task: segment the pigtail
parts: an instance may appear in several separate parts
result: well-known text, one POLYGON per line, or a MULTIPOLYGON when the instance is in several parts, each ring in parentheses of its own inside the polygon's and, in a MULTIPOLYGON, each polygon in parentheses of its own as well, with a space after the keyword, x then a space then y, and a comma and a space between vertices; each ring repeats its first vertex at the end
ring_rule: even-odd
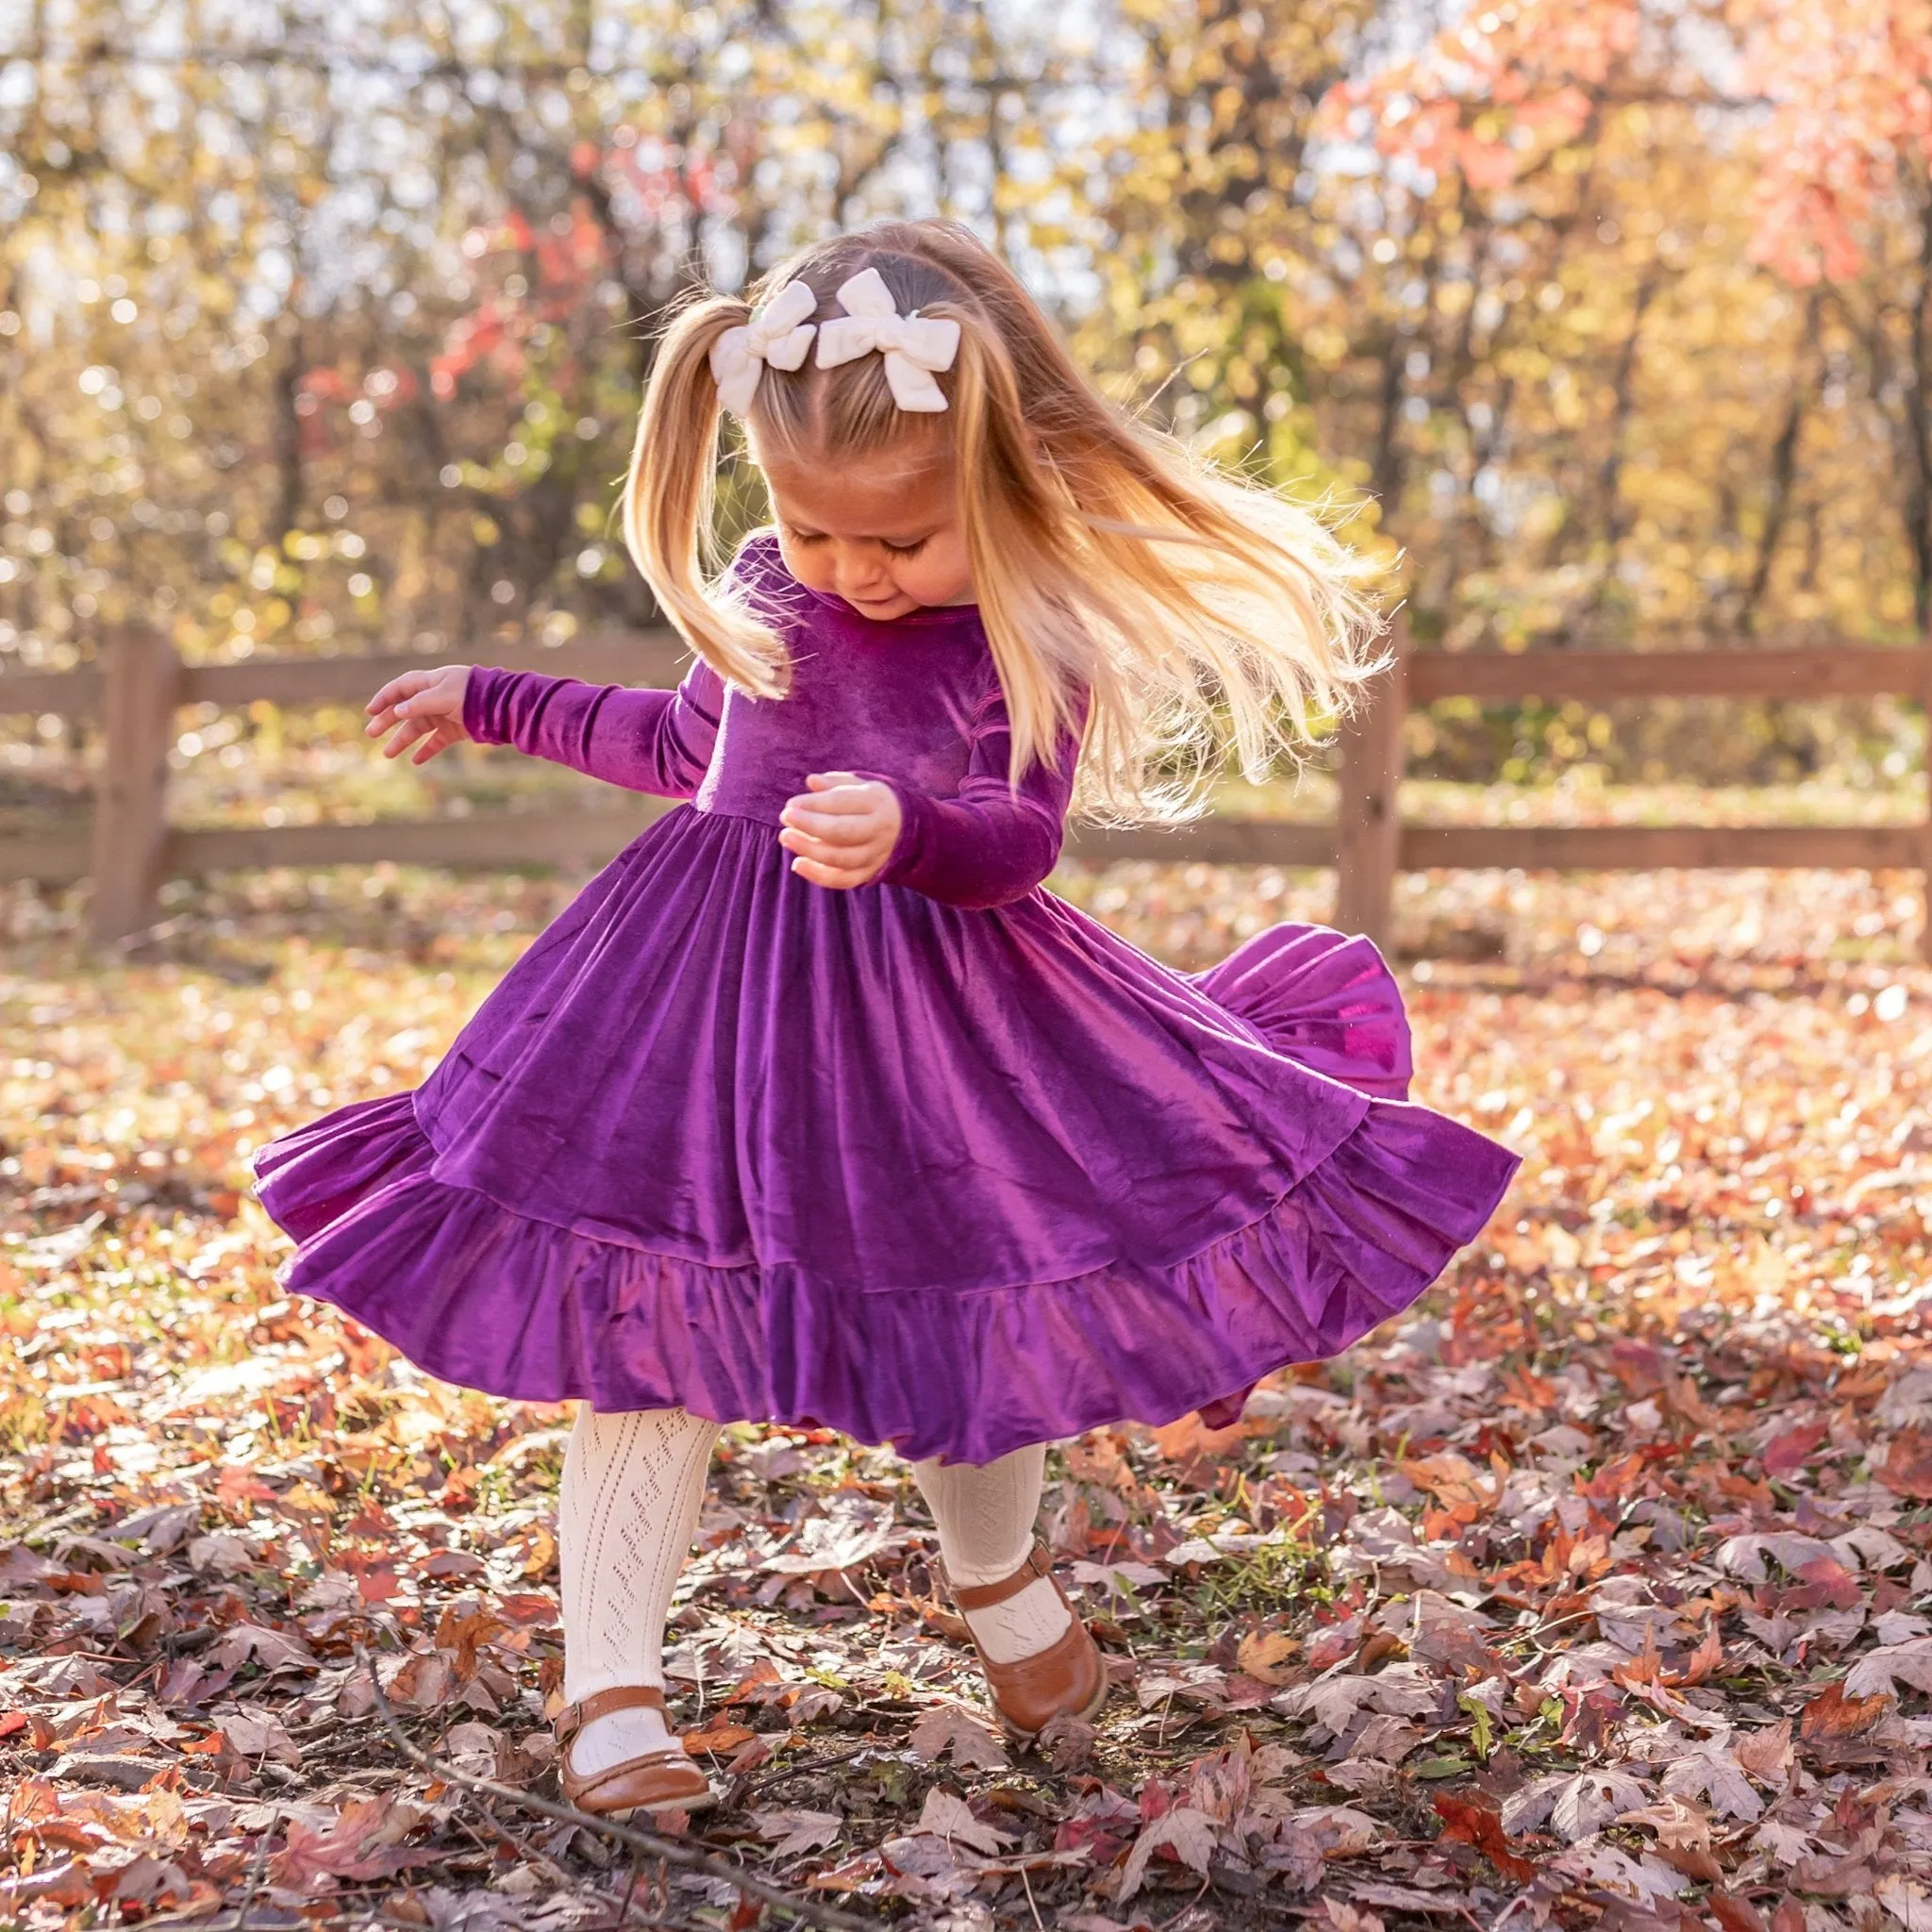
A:
POLYGON ((958 499, 982 615, 1011 717, 1015 781, 1032 760, 1051 761, 1076 691, 1090 699, 1080 784, 1082 808, 1101 817, 1178 816, 1192 809, 1224 757, 1253 779, 1355 707, 1360 688, 1380 667, 1377 617, 1359 589, 1362 567, 1311 510, 1228 476, 1124 416, 1096 396, 1046 329, 1008 326, 969 306, 927 305, 923 314, 951 313, 962 326, 954 383, 958 499))
POLYGON ((720 560, 715 553, 714 520, 720 403, 709 362, 711 349, 726 330, 745 324, 751 311, 742 301, 713 297, 685 308, 665 332, 648 380, 622 505, 622 529, 631 557, 649 584, 663 613, 695 652, 726 680, 758 696, 782 696, 790 671, 784 644, 741 598, 722 593, 711 585, 720 560))
POLYGON ((1008 714, 1013 785, 1036 763, 1053 763, 1060 737, 1078 728, 1077 695, 1107 672, 1083 649, 1073 605, 1052 593, 1078 566, 1063 541, 1068 510, 1052 472, 1040 463, 1026 425, 1016 375, 1004 343, 971 310, 934 304, 923 312, 960 323, 960 347, 950 377, 958 502, 977 601, 1008 714))

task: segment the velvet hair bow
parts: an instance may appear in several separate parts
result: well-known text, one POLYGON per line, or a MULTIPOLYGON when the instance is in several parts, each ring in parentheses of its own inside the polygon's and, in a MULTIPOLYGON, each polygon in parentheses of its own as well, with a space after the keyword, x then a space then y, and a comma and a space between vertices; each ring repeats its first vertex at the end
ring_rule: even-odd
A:
POLYGON ((769 302, 754 310, 747 324, 725 330, 710 350, 709 364, 723 407, 742 417, 750 410, 765 366, 793 372, 803 365, 816 331, 810 321, 817 308, 817 297, 804 282, 793 279, 769 302))
POLYGON ((933 374, 952 368, 958 347, 961 328, 956 321, 898 314, 886 283, 875 269, 867 268, 846 281, 835 293, 846 314, 823 323, 818 331, 817 365, 831 368, 876 350, 883 358, 886 375, 894 402, 902 411, 943 412, 949 405, 933 374))

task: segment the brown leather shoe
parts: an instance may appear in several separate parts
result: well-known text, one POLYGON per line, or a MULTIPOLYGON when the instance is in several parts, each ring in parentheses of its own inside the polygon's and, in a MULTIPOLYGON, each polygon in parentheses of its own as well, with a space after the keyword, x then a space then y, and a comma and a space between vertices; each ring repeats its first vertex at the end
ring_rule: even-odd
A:
POLYGON ((565 1802, 593 1815, 622 1822, 635 1813, 675 1809, 691 1813, 710 1807, 717 1800, 707 1776, 675 1740, 669 1747, 621 1761, 596 1773, 580 1776, 571 1767, 570 1745, 586 1724, 608 1714, 628 1708, 665 1709, 664 1695, 656 1686, 619 1686, 594 1694, 566 1707, 554 1722, 559 1746, 562 1794, 565 1802))
MULTIPOLYGON (((1003 1728, 1018 1742, 1029 1742, 1058 1716, 1072 1715, 1091 1720, 1104 1705, 1109 1687, 1104 1660, 1079 1614, 1069 1603, 1070 1626, 1048 1650, 1009 1664, 991 1662, 974 1641, 994 1708, 1003 1728)), ((961 1615, 1005 1602, 1042 1577, 1051 1581, 1064 1605, 1068 1601, 1053 1574, 1045 1545, 1036 1541, 1024 1565, 1008 1577, 986 1586, 947 1587, 961 1615)))

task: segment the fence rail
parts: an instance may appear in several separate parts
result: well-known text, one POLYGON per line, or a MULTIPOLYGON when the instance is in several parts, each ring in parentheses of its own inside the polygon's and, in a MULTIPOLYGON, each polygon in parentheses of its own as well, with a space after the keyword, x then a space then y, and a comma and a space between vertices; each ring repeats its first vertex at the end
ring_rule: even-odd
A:
MULTIPOLYGON (((1932 699, 1932 650, 1845 648, 1631 653, 1547 650, 1518 655, 1408 654, 1399 636, 1396 669, 1341 736, 1339 818, 1334 824, 1214 817, 1180 826, 1074 831, 1068 855, 1082 858, 1338 867, 1338 924, 1386 942, 1395 872, 1424 869, 1622 870, 1719 867, 1828 867, 1932 871, 1932 824, 1889 826, 1404 826, 1396 815, 1406 709, 1453 696, 1484 699, 1812 698, 1891 694, 1932 699)), ((104 742, 88 831, 0 837, 0 880, 92 881, 91 927, 97 940, 124 939, 155 922, 158 884, 169 875, 279 865, 311 866, 380 860, 477 867, 598 862, 615 854, 646 822, 635 806, 567 808, 433 821, 208 829, 173 827, 167 816, 168 757, 179 706, 361 702, 386 678, 431 661, 421 656, 318 658, 189 668, 157 633, 131 626, 108 640, 98 669, 0 675, 0 712, 98 720, 104 742)), ((566 648, 492 651, 491 662, 593 681, 662 686, 675 681, 682 647, 665 631, 594 637, 566 648)), ((1932 918, 1926 919, 1921 943, 1932 951, 1932 918)))

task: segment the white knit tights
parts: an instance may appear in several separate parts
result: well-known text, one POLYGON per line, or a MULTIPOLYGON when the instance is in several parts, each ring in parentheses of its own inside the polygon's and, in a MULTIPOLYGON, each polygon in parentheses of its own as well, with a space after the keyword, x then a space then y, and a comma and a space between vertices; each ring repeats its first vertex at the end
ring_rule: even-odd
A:
MULTIPOLYGON (((948 1577, 956 1587, 1000 1582, 1021 1567, 1032 1544, 1043 1481, 1045 1447, 1034 1444, 984 1465, 943 1464, 933 1459, 913 1464, 914 1474, 935 1520, 948 1577)), ((1002 1603, 962 1614, 990 1661, 1010 1664, 1047 1649, 1068 1627, 1071 1614, 1050 1580, 1042 1576, 1002 1603)))
MULTIPOLYGON (((662 1685, 662 1641, 675 1583, 695 1536, 717 1424, 679 1409, 597 1413, 580 1404, 564 1462, 559 1496, 559 1543, 565 1653, 564 1696, 572 1703, 618 1685, 662 1685)), ((1043 1480, 1044 1447, 1035 1445, 984 1465, 915 1463, 913 1472, 937 1524, 947 1574, 957 1587, 995 1583, 1018 1571, 1031 1546, 1043 1480)), ((1042 1577, 1003 1603, 966 1616, 974 1637, 993 1663, 1013 1663, 1048 1648, 1068 1627, 1069 1612, 1050 1581, 1042 1577)), ((586 1725, 571 1745, 571 1765, 581 1776, 673 1742, 660 1713, 635 1707, 608 1714, 586 1725)))
MULTIPOLYGON (((675 1583, 696 1532, 717 1424, 678 1408, 599 1414, 580 1404, 566 1455, 559 1492, 559 1555, 565 1649, 564 1696, 572 1703, 619 1685, 662 1685, 662 1641, 675 1583)), ((636 1707, 608 1714, 585 1726, 571 1746, 571 1765, 581 1775, 667 1746, 672 1741, 660 1712, 636 1707)))

